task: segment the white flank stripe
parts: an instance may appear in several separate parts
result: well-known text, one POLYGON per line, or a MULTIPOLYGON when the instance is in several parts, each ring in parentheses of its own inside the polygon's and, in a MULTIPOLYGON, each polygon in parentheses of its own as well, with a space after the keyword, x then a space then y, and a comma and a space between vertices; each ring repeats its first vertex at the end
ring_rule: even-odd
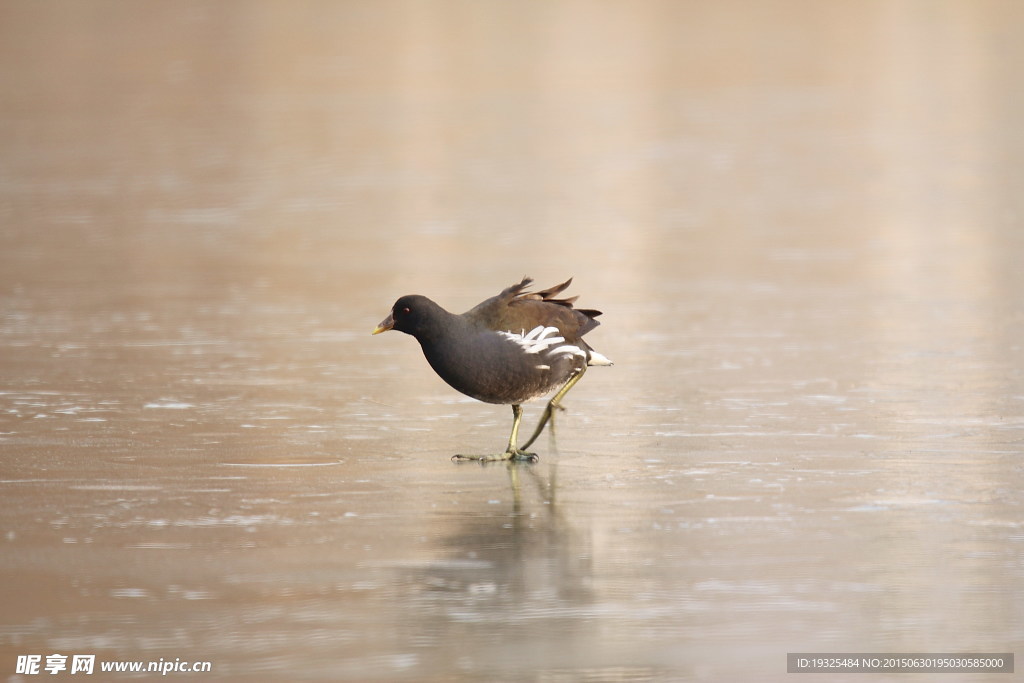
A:
MULTIPOLYGON (((587 352, 579 346, 565 343, 565 338, 559 334, 559 330, 554 327, 537 326, 528 332, 524 330, 519 334, 503 331, 498 333, 518 345, 528 354, 545 354, 549 357, 555 357, 569 355, 579 357, 587 357, 587 352)), ((611 361, 598 353, 592 351, 588 365, 611 365, 611 361)), ((546 370, 550 369, 550 365, 542 363, 535 365, 537 369, 546 370)))
POLYGON ((586 356, 586 353, 580 347, 573 345, 563 345, 552 350, 553 354, 563 353, 581 356, 586 356))
POLYGON ((538 326, 529 332, 525 332, 518 334, 507 332, 498 332, 502 335, 520 345, 528 354, 537 354, 547 350, 551 345, 563 343, 565 339, 558 335, 558 329, 554 327, 550 327, 538 326))

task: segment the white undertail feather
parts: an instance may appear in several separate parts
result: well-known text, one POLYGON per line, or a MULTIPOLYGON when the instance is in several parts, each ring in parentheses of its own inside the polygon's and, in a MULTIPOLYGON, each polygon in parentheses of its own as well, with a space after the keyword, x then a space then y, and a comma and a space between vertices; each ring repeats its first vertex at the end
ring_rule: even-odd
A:
POLYGON ((589 359, 587 364, 590 366, 609 366, 614 365, 612 361, 597 351, 591 350, 589 359))

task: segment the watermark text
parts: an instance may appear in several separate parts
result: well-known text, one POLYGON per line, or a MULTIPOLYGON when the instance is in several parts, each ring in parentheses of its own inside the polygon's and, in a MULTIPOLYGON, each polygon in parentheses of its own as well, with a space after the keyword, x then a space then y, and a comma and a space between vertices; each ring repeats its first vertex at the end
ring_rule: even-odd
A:
POLYGON ((208 673, 212 671, 212 663, 207 661, 184 661, 180 658, 143 661, 119 660, 98 660, 95 654, 69 654, 53 653, 51 654, 28 654, 16 656, 15 674, 32 675, 45 674, 54 675, 63 673, 91 675, 97 672, 108 673, 122 672, 127 673, 158 673, 163 676, 172 673, 208 673))
POLYGON ((787 653, 787 673, 1014 673, 1014 653, 787 653))

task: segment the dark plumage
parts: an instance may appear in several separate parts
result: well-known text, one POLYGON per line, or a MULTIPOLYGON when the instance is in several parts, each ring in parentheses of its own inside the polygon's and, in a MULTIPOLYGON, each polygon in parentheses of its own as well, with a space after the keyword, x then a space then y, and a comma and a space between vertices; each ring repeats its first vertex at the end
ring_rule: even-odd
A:
POLYGON ((536 293, 526 291, 532 279, 524 278, 520 283, 512 285, 463 314, 452 314, 424 296, 406 295, 397 300, 389 316, 374 330, 374 334, 393 329, 412 335, 420 344, 426 359, 441 378, 458 391, 484 402, 513 405, 513 429, 507 450, 498 456, 455 456, 459 458, 480 459, 536 458, 517 447, 516 438, 522 413, 520 404, 560 388, 548 405, 534 434, 523 448, 528 447, 540 434, 560 400, 582 375, 588 365, 611 365, 610 361, 590 347, 581 337, 599 324, 596 318, 601 311, 573 308, 576 297, 559 299, 555 297, 567 288, 572 280, 536 293))

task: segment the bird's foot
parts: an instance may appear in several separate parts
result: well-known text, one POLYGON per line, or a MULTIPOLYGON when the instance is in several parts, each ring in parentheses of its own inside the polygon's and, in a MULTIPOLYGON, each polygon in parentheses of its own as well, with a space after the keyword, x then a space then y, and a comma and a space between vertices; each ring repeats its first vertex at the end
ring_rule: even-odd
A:
POLYGON ((452 461, 459 462, 473 461, 482 463, 504 461, 517 461, 535 463, 539 461, 538 456, 534 453, 528 452, 517 448, 497 454, 473 455, 467 455, 459 454, 452 456, 452 461))

